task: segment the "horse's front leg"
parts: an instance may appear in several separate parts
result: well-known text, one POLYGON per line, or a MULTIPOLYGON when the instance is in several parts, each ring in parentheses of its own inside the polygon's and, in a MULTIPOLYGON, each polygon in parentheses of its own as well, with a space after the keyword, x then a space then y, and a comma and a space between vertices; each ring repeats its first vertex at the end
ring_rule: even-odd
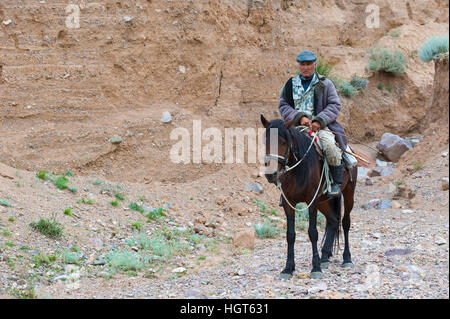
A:
POLYGON ((313 266, 310 277, 314 279, 322 278, 323 276, 320 264, 320 259, 318 250, 317 245, 318 237, 318 233, 316 225, 317 223, 317 208, 312 206, 309 209, 309 226, 308 233, 312 246, 313 253, 312 264, 313 266))
POLYGON ((288 205, 283 198, 283 205, 285 212, 287 220, 287 231, 286 236, 288 248, 287 251, 287 258, 286 265, 284 269, 281 273, 279 279, 290 279, 295 268, 294 253, 294 246, 296 237, 295 226, 295 210, 288 205))

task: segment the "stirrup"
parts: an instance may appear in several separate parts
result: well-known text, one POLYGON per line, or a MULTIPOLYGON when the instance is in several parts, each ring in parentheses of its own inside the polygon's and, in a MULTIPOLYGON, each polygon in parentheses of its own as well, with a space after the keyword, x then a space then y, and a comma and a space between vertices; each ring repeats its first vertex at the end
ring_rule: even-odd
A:
POLYGON ((337 184, 333 185, 332 186, 333 189, 333 186, 336 186, 338 190, 334 192, 330 190, 328 193, 328 196, 331 197, 339 197, 341 195, 341 191, 340 189, 341 185, 340 184, 337 184))

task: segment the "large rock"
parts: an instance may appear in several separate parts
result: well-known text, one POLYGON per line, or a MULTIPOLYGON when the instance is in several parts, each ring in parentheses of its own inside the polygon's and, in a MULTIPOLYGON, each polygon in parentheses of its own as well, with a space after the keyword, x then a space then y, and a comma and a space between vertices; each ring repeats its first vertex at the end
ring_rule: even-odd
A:
POLYGON ((403 154, 411 148, 410 142, 409 144, 402 138, 397 135, 389 133, 384 133, 381 138, 377 146, 377 147, 383 154, 387 159, 393 162, 397 162, 403 154))
POLYGON ((236 230, 233 236, 233 245, 236 247, 243 249, 248 249, 253 250, 254 248, 255 234, 253 228, 242 228, 236 230))

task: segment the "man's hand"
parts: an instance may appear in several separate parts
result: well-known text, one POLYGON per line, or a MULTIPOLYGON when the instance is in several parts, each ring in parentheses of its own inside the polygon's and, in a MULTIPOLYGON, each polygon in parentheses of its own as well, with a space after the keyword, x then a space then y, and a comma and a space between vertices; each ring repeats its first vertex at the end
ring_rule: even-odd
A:
POLYGON ((309 127, 312 130, 311 122, 308 117, 304 116, 300 119, 300 125, 309 127))
POLYGON ((313 121, 315 122, 312 122, 311 126, 311 130, 315 132, 319 131, 320 129, 321 131, 321 124, 317 121, 313 121))

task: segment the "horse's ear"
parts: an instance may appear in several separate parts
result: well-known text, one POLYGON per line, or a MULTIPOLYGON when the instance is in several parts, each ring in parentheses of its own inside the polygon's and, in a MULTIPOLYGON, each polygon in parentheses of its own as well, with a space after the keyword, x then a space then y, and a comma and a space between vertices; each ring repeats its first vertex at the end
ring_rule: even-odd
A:
POLYGON ((294 122, 294 120, 289 120, 291 121, 284 122, 284 125, 286 129, 288 129, 293 126, 294 122))
POLYGON ((261 114, 261 120, 262 124, 266 129, 269 125, 269 120, 268 122, 262 113, 261 114))

